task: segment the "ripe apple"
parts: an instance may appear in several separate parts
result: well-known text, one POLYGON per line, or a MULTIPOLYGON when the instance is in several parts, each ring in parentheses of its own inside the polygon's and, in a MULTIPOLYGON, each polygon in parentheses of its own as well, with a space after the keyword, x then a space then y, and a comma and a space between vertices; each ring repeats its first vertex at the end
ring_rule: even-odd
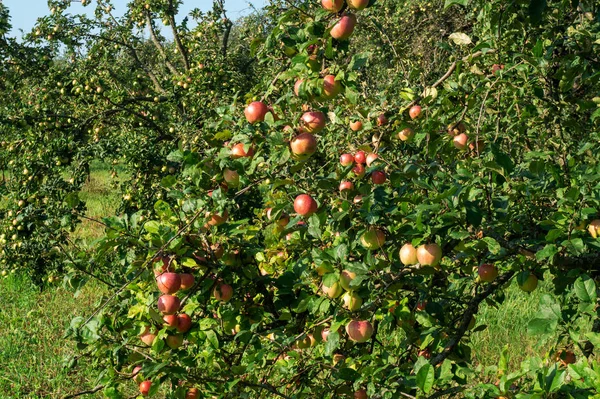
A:
POLYGON ((362 178, 365 175, 366 171, 365 167, 363 164, 357 163, 352 170, 353 174, 358 178, 362 178))
POLYGON ((354 189, 354 185, 352 182, 348 181, 342 181, 340 184, 339 189, 341 192, 346 191, 350 191, 354 189))
POLYGON ((465 133, 461 133, 453 137, 453 144, 457 149, 462 150, 467 149, 468 137, 465 133))
POLYGON ((291 150, 293 154, 296 159, 304 161, 311 157, 315 153, 317 149, 317 140, 312 134, 308 133, 303 133, 295 137, 294 137, 290 143, 291 150))
POLYGON ((167 272, 168 273, 163 273, 156 277, 156 280, 158 288, 163 294, 171 294, 175 293, 180 289, 181 285, 181 279, 179 275, 180 274, 167 272))
POLYGON ((328 328, 324 328, 321 332, 321 337, 323 341, 323 342, 327 342, 328 334, 329 336, 330 330, 328 328))
POLYGON ((362 130, 363 126, 363 123, 359 120, 351 122, 350 123, 350 129, 355 132, 358 131, 362 130))
POLYGON ((321 0, 322 7, 326 10, 333 13, 336 13, 340 11, 344 4, 344 0, 321 0))
POLYGON ((371 165, 374 161, 378 159, 378 155, 374 153, 371 153, 367 155, 366 159, 366 163, 367 167, 371 166, 371 165))
MULTIPOLYGON (((387 124, 388 122, 388 118, 384 115, 386 114, 380 114, 377 118, 377 126, 383 126, 387 124)), ((356 1, 361 1, 359 0, 353 0, 356 1)), ((368 3, 368 0, 367 1, 368 3)))
POLYGON ((336 81, 334 75, 326 75, 323 80, 323 89, 326 99, 332 99, 341 93, 342 89, 342 85, 340 81, 336 81))
POLYGON ((264 121, 265 115, 270 111, 267 105, 259 101, 254 101, 246 107, 244 113, 246 118, 249 123, 253 124, 257 122, 261 122, 264 121))
POLYGON ((373 184, 379 185, 385 183, 386 179, 386 174, 382 171, 373 171, 371 175, 372 180, 373 184))
POLYGON ((353 155, 351 154, 345 153, 347 154, 342 154, 340 157, 340 162, 342 166, 348 166, 353 164, 355 160, 353 155))
POLYGON ((254 154, 254 149, 252 145, 249 148, 247 152, 244 148, 244 144, 242 143, 237 143, 232 147, 231 152, 231 157, 234 159, 242 158, 243 157, 247 157, 251 158, 254 154))
POLYGON ((402 246, 399 253, 400 257, 401 263, 407 266, 413 265, 418 263, 417 255, 417 251, 414 246, 410 243, 407 243, 402 246))
POLYGON ((493 64, 491 70, 492 74, 495 75, 496 75, 497 72, 505 68, 503 64, 493 64))
POLYGON ((233 294, 233 289, 230 285, 226 284, 219 284, 214 288, 213 293, 214 298, 220 301, 227 302, 232 298, 233 294))
POLYGON ((224 169, 223 173, 223 177, 228 187, 233 188, 237 187, 239 185, 240 177, 238 172, 234 170, 226 169, 224 169))
POLYGON ((171 335, 167 336, 166 341, 167 345, 172 349, 176 349, 180 347, 183 343, 183 335, 181 334, 177 334, 175 335, 171 335))
POLYGON ((140 383, 143 381, 143 378, 141 374, 140 373, 142 369, 142 366, 139 365, 135 367, 134 368, 132 372, 132 379, 139 384, 140 383))
POLYGON ((404 129, 398 133, 398 138, 403 141, 409 141, 414 137, 414 133, 413 129, 410 128, 406 128, 404 129))
POLYGON ((470 150, 475 152, 480 153, 485 149, 485 144, 483 140, 478 140, 480 141, 470 143, 469 146, 470 150))
POLYGON ((573 351, 569 350, 561 350, 558 354, 557 358, 558 358, 563 366, 567 366, 569 364, 574 364, 576 361, 576 357, 573 351))
POLYGON ((338 298, 343 292, 341 285, 337 282, 330 287, 328 287, 324 285, 322 287, 323 292, 329 297, 333 299, 338 298))
POLYGON ((349 38, 352 34, 354 30, 357 20, 355 14, 344 14, 341 18, 333 27, 330 32, 331 36, 335 39, 340 40, 345 40, 349 38))
POLYGON ((167 326, 173 328, 177 328, 178 324, 178 316, 173 314, 171 315, 167 315, 163 316, 163 320, 167 326))
POLYGON ((357 311, 362 305, 363 301, 361 297, 353 291, 349 291, 345 293, 343 297, 344 307, 351 311, 357 311))
POLYGON ((139 336, 142 342, 147 345, 151 346, 156 336, 153 332, 150 331, 149 327, 146 327, 145 331, 139 336))
POLYGON ((490 282, 494 281, 497 277, 498 275, 498 271, 496 267, 494 265, 490 264, 483 264, 478 267, 478 274, 481 280, 485 282, 490 282))
POLYGON ((177 329, 180 333, 184 333, 188 331, 191 327, 192 323, 192 321, 190 316, 184 313, 177 315, 177 329))
POLYGON ((339 283, 341 287, 347 291, 351 290, 350 284, 355 277, 356 279, 356 273, 347 270, 343 270, 341 273, 339 283))
POLYGON ((320 111, 310 111, 303 114, 301 118, 301 124, 302 124, 301 128, 303 132, 310 133, 317 133, 321 131, 325 126, 326 122, 326 118, 324 113, 320 111))
POLYGON ((416 310, 418 311, 422 311, 426 309, 427 303, 427 301, 419 301, 416 306, 416 310))
POLYGON ((144 396, 148 396, 151 386, 151 381, 147 380, 140 383, 139 388, 140 393, 144 396))
POLYGON ((205 224, 208 226, 218 226, 226 222, 228 218, 228 213, 226 209, 225 211, 223 211, 221 215, 216 214, 214 213, 206 212, 205 216, 209 219, 207 223, 205 224))
POLYGON ((366 155, 364 151, 358 151, 358 152, 354 154, 354 159, 356 163, 363 164, 366 162, 366 155))
POLYGON ((175 296, 171 295, 162 295, 158 300, 158 307, 159 311, 165 315, 175 314, 179 309, 181 304, 179 298, 175 296))
POLYGON ((385 233, 381 230, 377 228, 373 227, 369 227, 363 234, 360 240, 361 244, 365 249, 370 250, 375 250, 379 248, 384 244, 385 240, 385 233))
POLYGON ((420 117, 422 109, 421 106, 417 105, 413 105, 409 110, 409 115, 412 120, 414 120, 420 117))
POLYGON ((354 399, 368 399, 367 391, 364 389, 360 389, 354 392, 354 399))
POLYGON ((461 133, 465 133, 466 131, 466 127, 463 122, 459 122, 458 124, 453 123, 449 124, 447 128, 448 132, 449 135, 453 137, 461 133))
POLYGON ((418 246, 417 252, 417 258, 419 263, 424 266, 437 266, 440 261, 442 257, 442 251, 439 245, 435 243, 418 246))
POLYGON ((183 273, 179 274, 181 282, 180 290, 187 290, 191 288, 194 285, 195 279, 193 275, 189 273, 183 273))
POLYGON ((346 325, 346 331, 348 335, 351 340, 359 343, 363 343, 369 340, 373 333, 373 327, 369 321, 363 321, 353 320, 346 325))
POLYGON ((300 96, 300 88, 302 84, 304 81, 301 79, 299 79, 295 82, 294 87, 294 92, 296 96, 300 96))
POLYGON ((591 221, 588 227, 588 231, 591 236, 595 239, 599 236, 600 236, 600 219, 596 219, 591 221))
POLYGON ((347 0, 348 7, 352 9, 358 10, 362 10, 368 6, 369 2, 369 0, 347 0))
POLYGON ((313 198, 306 194, 302 194, 297 196, 295 200, 293 205, 295 212, 302 216, 307 217, 311 216, 313 214, 317 211, 318 207, 317 203, 313 198))
POLYGON ((531 292, 535 290, 538 284, 538 279, 534 274, 530 273, 529 274, 528 276, 522 284, 519 284, 519 288, 524 291, 527 292, 531 292))
POLYGON ((361 196, 363 195, 356 195, 353 200, 354 203, 357 204, 361 202, 363 197, 361 196))
POLYGON ((185 399, 200 399, 200 391, 196 388, 190 388, 186 393, 185 399))

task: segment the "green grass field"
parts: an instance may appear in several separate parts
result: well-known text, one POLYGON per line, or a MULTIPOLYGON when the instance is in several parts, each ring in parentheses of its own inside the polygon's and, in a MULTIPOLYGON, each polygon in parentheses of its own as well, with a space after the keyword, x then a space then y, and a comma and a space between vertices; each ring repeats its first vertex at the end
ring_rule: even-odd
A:
MULTIPOLYGON (((41 292, 26 279, 14 274, 0 281, 0 399, 48 398, 60 398, 95 386, 94 375, 91 371, 86 371, 85 360, 81 360, 77 368, 67 371, 63 365, 65 360, 76 353, 73 342, 62 337, 73 316, 90 314, 99 302, 104 291, 101 285, 92 283, 86 287, 78 298, 74 298, 72 293, 60 287, 60 281, 56 286, 41 292)), ((498 310, 483 304, 477 317, 477 324, 486 324, 488 329, 472 334, 474 362, 483 367, 497 364, 502 348, 508 343, 511 368, 516 368, 526 357, 539 354, 536 344, 537 339, 527 335, 527 324, 537 309, 540 296, 548 291, 548 283, 541 282, 540 288, 531 294, 522 293, 514 282, 507 291, 507 300, 498 310)), ((119 197, 111 187, 112 180, 109 168, 97 162, 94 166, 92 176, 81 197, 88 204, 88 216, 98 218, 112 213, 118 205, 119 197)), ((86 219, 75 233, 76 237, 88 241, 98 238, 103 234, 102 226, 86 219)), ((84 396, 90 398, 101 398, 101 393, 84 396)))

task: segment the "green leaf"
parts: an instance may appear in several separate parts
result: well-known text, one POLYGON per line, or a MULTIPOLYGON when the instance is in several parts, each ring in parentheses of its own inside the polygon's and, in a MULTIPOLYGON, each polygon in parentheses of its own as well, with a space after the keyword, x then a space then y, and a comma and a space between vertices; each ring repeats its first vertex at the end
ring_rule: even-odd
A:
POLYGON ((455 32, 449 35, 449 39, 452 40, 455 44, 462 45, 467 45, 472 43, 472 42, 471 38, 467 35, 463 33, 459 32, 455 32))
POLYGON ((172 175, 170 175, 163 177, 161 180, 160 185, 165 188, 169 188, 173 186, 177 183, 177 181, 176 177, 172 175))
POLYGON ((558 324, 557 320, 544 318, 534 318, 529 322, 527 327, 527 331, 529 335, 550 335, 555 331, 558 324))
POLYGON ((434 367, 430 363, 426 363, 417 371, 417 384, 420 389, 425 393, 429 393, 432 389, 434 382, 435 378, 434 367))
POLYGON ((531 20, 533 23, 537 23, 541 22, 542 16, 547 6, 547 1, 545 0, 531 0, 529 8, 529 12, 531 20))
POLYGON ((469 1, 470 0, 445 0, 444 7, 445 9, 455 4, 458 5, 465 7, 468 5, 469 1))
POLYGON ((219 342, 216 333, 212 330, 207 330, 205 332, 207 340, 211 345, 214 349, 219 349, 219 342))
POLYGON ((488 249, 492 254, 496 254, 500 253, 501 249, 500 245, 494 238, 490 237, 484 237, 482 240, 487 244, 488 248, 488 249))
POLYGON ((329 335, 327 337, 327 341, 325 347, 325 353, 327 356, 331 356, 338 347, 339 345, 339 339, 340 341, 339 333, 336 331, 330 331, 329 335))
POLYGON ((548 258, 552 258, 554 255, 558 253, 558 249, 556 245, 552 244, 547 244, 543 249, 537 252, 536 253, 536 259, 541 261, 548 258))
POLYGON ((592 279, 587 275, 584 274, 575 281, 574 286, 575 293, 579 300, 583 302, 590 303, 595 303, 597 299, 596 285, 593 279, 592 279))

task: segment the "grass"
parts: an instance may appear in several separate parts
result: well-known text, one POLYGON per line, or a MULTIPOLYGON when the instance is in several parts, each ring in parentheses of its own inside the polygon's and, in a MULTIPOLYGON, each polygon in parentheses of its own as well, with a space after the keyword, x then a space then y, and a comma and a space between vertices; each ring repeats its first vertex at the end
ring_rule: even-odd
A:
MULTIPOLYGON (((73 293, 60 287, 52 288, 40 292, 26 278, 12 275, 0 281, 0 399, 15 399, 60 398, 95 386, 94 375, 82 365, 68 372, 63 366, 64 359, 77 353, 72 341, 61 337, 73 316, 89 314, 97 305, 105 291, 99 283, 92 283, 85 287, 78 298, 74 298, 73 293)), ((477 317, 477 325, 486 324, 488 329, 474 333, 471 338, 475 364, 484 367, 497 364, 504 345, 509 347, 509 370, 516 370, 521 362, 528 357, 539 354, 536 337, 527 335, 527 324, 537 310, 540 297, 551 290, 550 284, 541 280, 539 288, 531 294, 523 293, 514 283, 506 291, 506 301, 497 309, 482 303, 477 317)), ((87 203, 87 216, 93 219, 99 219, 114 212, 119 202, 119 196, 111 186, 116 180, 111 177, 111 167, 98 162, 92 165, 92 176, 79 197, 87 203)), ((90 220, 84 220, 74 233, 74 237, 88 243, 102 236, 104 232, 102 225, 90 220)), ((100 392, 85 398, 102 398, 100 392)))

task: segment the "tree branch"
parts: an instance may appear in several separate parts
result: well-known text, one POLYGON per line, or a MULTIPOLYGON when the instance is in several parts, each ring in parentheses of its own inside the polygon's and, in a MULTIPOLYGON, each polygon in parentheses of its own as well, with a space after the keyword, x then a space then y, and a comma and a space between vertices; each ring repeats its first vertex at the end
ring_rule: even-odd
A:
POLYGON ((177 29, 176 22, 174 17, 175 9, 174 11, 173 1, 169 0, 169 14, 168 16, 174 37, 175 42, 178 50, 182 56, 185 70, 189 71, 190 67, 187 53, 187 49, 183 45, 179 33, 177 29))
POLYGON ((175 75, 179 75, 179 73, 172 63, 168 59, 164 49, 159 41, 153 26, 150 12, 147 12, 146 15, 147 25, 149 29, 152 41, 157 49, 161 56, 164 60, 169 70, 175 75))

